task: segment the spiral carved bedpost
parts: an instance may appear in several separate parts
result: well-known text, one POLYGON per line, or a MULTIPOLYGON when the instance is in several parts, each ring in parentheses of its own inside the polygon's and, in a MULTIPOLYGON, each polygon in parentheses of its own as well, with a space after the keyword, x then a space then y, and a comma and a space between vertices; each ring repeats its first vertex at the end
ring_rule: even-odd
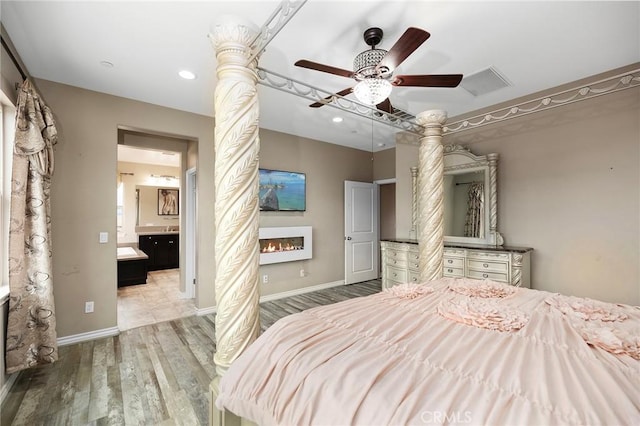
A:
POLYGON ((218 83, 214 92, 215 118, 215 254, 216 269, 215 290, 217 309, 215 321, 217 346, 214 358, 217 376, 222 376, 233 362, 259 334, 259 299, 258 274, 259 262, 258 221, 259 213, 258 198, 259 110, 257 94, 256 62, 247 63, 252 54, 250 44, 258 32, 250 26, 228 20, 214 26, 211 37, 216 53, 218 83))
POLYGON ((418 196, 417 192, 418 180, 418 176, 419 172, 418 167, 410 167, 412 187, 412 219, 410 233, 410 238, 417 239, 418 232, 417 227, 417 211, 418 207, 417 202, 418 196))
POLYGON ((418 193, 419 264, 420 278, 421 282, 431 281, 442 277, 443 271, 444 214, 443 197, 443 178, 444 164, 442 138, 443 126, 447 118, 446 112, 439 110, 430 110, 419 114, 416 121, 425 128, 424 137, 420 139, 419 156, 418 193))

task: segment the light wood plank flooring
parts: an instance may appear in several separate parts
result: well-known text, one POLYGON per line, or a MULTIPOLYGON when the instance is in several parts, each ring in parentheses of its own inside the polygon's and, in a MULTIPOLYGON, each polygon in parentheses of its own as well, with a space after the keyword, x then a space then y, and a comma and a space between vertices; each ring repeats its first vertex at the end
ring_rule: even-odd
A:
MULTIPOLYGON (((122 331, 118 336, 60 347, 60 360, 55 364, 22 372, 3 403, 0 418, 0 425, 208 425, 208 386, 214 375, 213 355, 215 351, 215 336, 214 315, 181 318, 122 331)), ((338 287, 260 304, 261 324, 263 331, 280 318, 312 307, 329 304, 378 292, 381 288, 380 280, 338 287)))

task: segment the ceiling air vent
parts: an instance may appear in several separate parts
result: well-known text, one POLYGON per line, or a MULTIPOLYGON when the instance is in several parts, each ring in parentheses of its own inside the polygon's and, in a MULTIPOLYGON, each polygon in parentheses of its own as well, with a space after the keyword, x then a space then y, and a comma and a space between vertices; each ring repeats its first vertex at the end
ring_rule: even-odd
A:
POLYGON ((511 85, 495 68, 491 67, 486 69, 464 77, 460 84, 463 88, 475 96, 480 96, 511 85))

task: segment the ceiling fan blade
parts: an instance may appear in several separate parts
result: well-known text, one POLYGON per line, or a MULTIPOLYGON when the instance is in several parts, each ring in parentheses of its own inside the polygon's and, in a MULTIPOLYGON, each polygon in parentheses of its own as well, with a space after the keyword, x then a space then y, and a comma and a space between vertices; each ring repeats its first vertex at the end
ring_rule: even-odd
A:
POLYGON ((344 96, 348 95, 348 94, 352 93, 353 89, 351 88, 347 88, 333 95, 324 98, 325 101, 328 101, 326 102, 316 102, 310 105, 309 106, 313 108, 317 108, 327 104, 335 95, 344 96))
POLYGON ((300 60, 296 62, 295 61, 295 65, 301 67, 319 71, 346 77, 351 78, 354 72, 346 70, 306 60, 300 60))
POLYGON ((389 51, 387 53, 376 67, 378 69, 385 67, 392 71, 401 63, 423 43, 430 37, 430 33, 418 28, 410 27, 405 32, 389 51))
POLYGON ((377 109, 388 113, 393 113, 393 108, 390 102, 389 97, 382 102, 378 104, 377 105, 377 109))
POLYGON ((448 75, 399 75, 392 81, 392 85, 397 86, 433 87, 457 87, 460 83, 463 77, 463 74, 452 74, 448 75))

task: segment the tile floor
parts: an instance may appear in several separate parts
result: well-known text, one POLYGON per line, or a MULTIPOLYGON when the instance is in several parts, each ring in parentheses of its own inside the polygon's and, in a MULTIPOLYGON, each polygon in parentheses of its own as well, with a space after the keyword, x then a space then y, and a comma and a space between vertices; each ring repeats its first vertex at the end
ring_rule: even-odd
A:
POLYGON ((194 299, 181 299, 179 288, 179 269, 169 269, 171 270, 150 271, 148 275, 146 284, 134 285, 119 288, 117 305, 118 317, 118 326, 120 330, 127 330, 141 326, 196 315, 194 299))

